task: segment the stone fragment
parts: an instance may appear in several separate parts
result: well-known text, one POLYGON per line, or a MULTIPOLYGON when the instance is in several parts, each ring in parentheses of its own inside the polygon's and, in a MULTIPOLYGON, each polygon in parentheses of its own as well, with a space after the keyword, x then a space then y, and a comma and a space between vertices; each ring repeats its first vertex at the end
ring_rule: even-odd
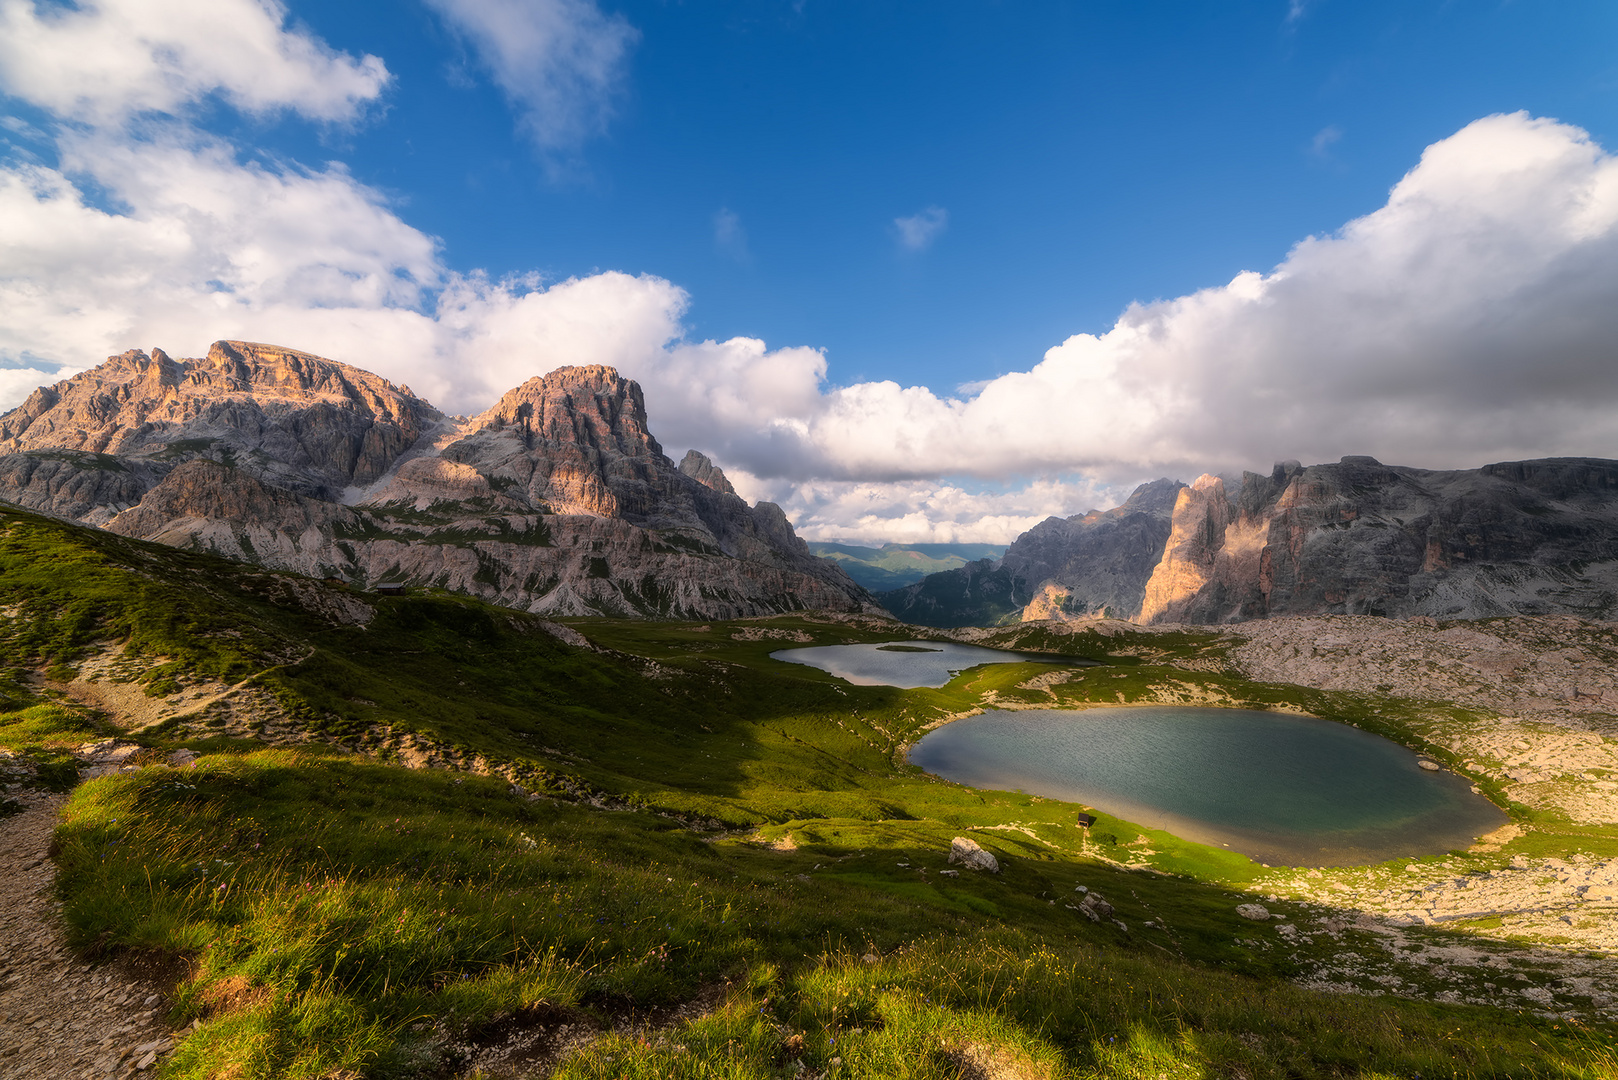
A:
POLYGON ((1246 919, 1257 921, 1265 921, 1271 918, 1271 912, 1262 905, 1254 903, 1238 904, 1236 910, 1238 915, 1246 919))

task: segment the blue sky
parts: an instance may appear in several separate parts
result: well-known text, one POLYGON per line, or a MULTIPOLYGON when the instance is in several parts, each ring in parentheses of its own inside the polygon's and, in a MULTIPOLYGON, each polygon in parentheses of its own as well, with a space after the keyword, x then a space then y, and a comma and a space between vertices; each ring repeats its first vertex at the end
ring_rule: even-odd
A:
POLYGON ((1078 513, 1156 474, 1267 467, 1272 459, 1368 452, 1419 465, 1472 465, 1509 456, 1618 452, 1606 410, 1612 374, 1607 218, 1539 220, 1545 206, 1606 205, 1618 88, 1618 9, 1610 4, 1336 0, 1194 3, 597 2, 593 0, 409 0, 276 6, 253 0, 82 0, 76 6, 0 1, 0 83, 9 91, 4 213, 24 238, 0 241, 6 395, 136 345, 192 354, 218 336, 254 336, 344 359, 406 381, 448 407, 473 411, 522 378, 566 362, 613 362, 646 383, 655 429, 675 454, 699 444, 738 477, 744 493, 778 499, 812 536, 1003 541, 1048 513, 1078 513))
POLYGON ((833 381, 892 378, 941 390, 1019 368, 1075 331, 1104 331, 1129 302, 1178 295, 1280 262, 1294 242, 1375 209, 1427 145, 1490 113, 1521 111, 1572 121, 1607 145, 1618 105, 1618 8, 1608 3, 1495 3, 1317 0, 1294 15, 1286 0, 1193 3, 721 2, 602 4, 637 30, 604 132, 560 153, 541 153, 517 129, 501 92, 436 15, 413 3, 295 4, 292 11, 340 49, 383 56, 397 77, 381 116, 337 137, 295 122, 253 139, 303 161, 341 156, 361 179, 407 198, 405 218, 444 241, 449 262, 501 275, 537 269, 554 278, 612 269, 665 276, 693 294, 688 323, 695 335, 825 347, 833 381), (923 252, 902 249, 893 222, 940 206, 948 223, 923 252), (745 246, 716 243, 715 216, 735 214, 745 246))

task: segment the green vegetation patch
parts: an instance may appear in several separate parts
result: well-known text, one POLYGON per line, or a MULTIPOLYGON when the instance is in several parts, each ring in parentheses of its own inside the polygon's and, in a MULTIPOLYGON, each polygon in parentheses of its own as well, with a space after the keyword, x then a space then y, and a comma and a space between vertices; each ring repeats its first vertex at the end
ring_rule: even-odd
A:
POLYGON ((168 1077, 212 1076, 227 1062, 242 1077, 439 1073, 456 1067, 445 1040, 475 1040, 493 1022, 560 1010, 586 1021, 718 993, 713 1009, 654 1038, 606 1037, 563 1066, 560 1076, 777 1076, 796 1063, 845 1075, 960 1076, 975 1057, 1002 1058, 1044 1076, 1243 1075, 1260 1078, 1386 1075, 1598 1077, 1613 1044, 1598 1034, 1488 1012, 1320 994, 1120 947, 1123 937, 1086 924, 1058 931, 1043 901, 1018 913, 1003 882, 982 875, 962 882, 964 894, 996 898, 997 920, 970 906, 917 903, 921 887, 880 888, 907 875, 878 867, 871 849, 842 854, 874 861, 861 875, 801 873, 826 851, 779 852, 750 843, 709 844, 663 818, 525 800, 489 778, 401 770, 366 760, 268 751, 241 757, 217 755, 193 770, 155 769, 88 782, 76 791, 58 831, 64 914, 78 945, 151 949, 191 961, 170 1022, 203 1021, 164 1069, 168 1077))

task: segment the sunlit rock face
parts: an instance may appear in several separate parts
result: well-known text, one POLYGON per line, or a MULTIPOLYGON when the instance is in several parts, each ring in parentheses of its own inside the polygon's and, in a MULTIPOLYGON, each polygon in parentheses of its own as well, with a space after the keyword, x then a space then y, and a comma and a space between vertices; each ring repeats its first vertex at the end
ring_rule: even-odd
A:
POLYGON ((126 352, 55 386, 37 390, 23 405, 0 418, 0 452, 76 451, 161 467, 202 455, 218 458, 257 456, 258 471, 283 486, 319 497, 334 497, 351 485, 371 483, 443 416, 409 391, 369 372, 293 350, 253 343, 220 341, 201 359, 173 360, 160 350, 126 352))
POLYGON ((1338 462, 1305 467, 1295 462, 1279 463, 1270 474, 1245 473, 1237 485, 1209 474, 1189 486, 1166 480, 1143 486, 1120 508, 1044 522, 1017 538, 998 565, 988 563, 937 574, 880 598, 895 615, 934 625, 957 626, 1013 619, 1073 621, 1109 617, 1148 623, 1215 624, 1284 615, 1342 614, 1474 618, 1511 615, 1571 614, 1600 619, 1618 618, 1618 461, 1577 458, 1500 463, 1473 470, 1440 471, 1384 465, 1369 457, 1348 457, 1338 462))
POLYGON ((1478 618, 1501 615, 1566 613, 1608 618, 1618 611, 1618 462, 1595 459, 1560 459, 1494 464, 1475 470, 1436 471, 1383 465, 1370 457, 1347 457, 1338 463, 1301 467, 1295 463, 1280 464, 1269 476, 1245 473, 1239 494, 1220 505, 1223 484, 1211 485, 1177 503, 1170 542, 1151 582, 1139 621, 1213 623, 1273 615, 1352 614, 1478 618))
POLYGON ((774 504, 746 505, 713 463, 697 454, 696 476, 673 465, 649 431, 640 387, 607 367, 562 368, 512 389, 489 411, 469 420, 448 417, 404 388, 352 367, 282 348, 219 341, 204 360, 173 360, 160 351, 127 353, 34 395, 0 422, 0 496, 19 505, 143 538, 365 585, 384 580, 447 588, 537 612, 719 618, 806 609, 865 610, 870 598, 833 564, 813 558, 774 504))

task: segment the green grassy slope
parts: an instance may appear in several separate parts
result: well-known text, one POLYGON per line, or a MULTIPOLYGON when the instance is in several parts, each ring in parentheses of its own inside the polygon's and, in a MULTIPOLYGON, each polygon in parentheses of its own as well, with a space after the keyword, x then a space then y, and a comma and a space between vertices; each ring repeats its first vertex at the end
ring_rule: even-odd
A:
MULTIPOLYGON (((1427 1076, 1599 1077, 1618 1067, 1610 1032, 1506 1012, 1307 992, 1285 981, 1296 959, 1251 945, 1228 886, 1266 873, 1243 858, 1150 833, 1151 866, 1131 870, 1141 830, 1107 817, 1082 834, 1067 803, 945 784, 904 764, 902 748, 928 726, 986 700, 1110 701, 1188 689, 1399 727, 1365 702, 1188 673, 1160 661, 1211 657, 1209 639, 1152 637, 1150 663, 1125 655, 1047 693, 1019 686, 1048 665, 999 665, 970 671, 940 690, 863 689, 767 656, 793 637, 823 642, 888 639, 892 626, 786 619, 730 625, 574 622, 595 647, 570 647, 536 618, 447 595, 376 599, 369 623, 347 626, 322 614, 320 585, 9 512, 0 518, 0 658, 8 667, 0 743, 42 756, 115 725, 28 686, 24 674, 44 670, 61 680, 109 645, 145 659, 140 678, 156 694, 206 678, 265 691, 316 740, 302 749, 261 749, 182 718, 140 734, 157 751, 184 744, 207 753, 195 769, 153 767, 80 785, 58 831, 59 888, 75 942, 102 955, 142 949, 185 961, 172 1022, 202 1021, 163 1070, 168 1077, 456 1075, 467 1054, 517 1025, 614 1018, 701 1000, 696 1016, 598 1039, 560 1065, 560 1076, 974 1076, 1236 1077, 1427 1076), (405 768, 389 760, 403 732, 506 776, 405 768), (954 835, 970 835, 1002 860, 1003 873, 943 875, 954 835), (1107 896, 1121 925, 1092 922, 1071 907, 1080 884, 1107 896)), ((1049 638, 1008 628, 1006 641, 1028 650, 1082 649, 1098 659, 1135 642, 1049 638)))

